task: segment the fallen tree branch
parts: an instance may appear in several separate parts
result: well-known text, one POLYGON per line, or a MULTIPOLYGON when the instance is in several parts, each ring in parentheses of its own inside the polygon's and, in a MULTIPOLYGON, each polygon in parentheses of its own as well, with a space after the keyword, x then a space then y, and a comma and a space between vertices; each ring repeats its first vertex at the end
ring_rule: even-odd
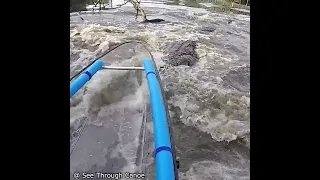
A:
POLYGON ((127 1, 120 5, 117 5, 119 8, 126 4, 130 2, 133 6, 136 11, 136 15, 135 19, 136 21, 139 14, 139 11, 143 19, 143 21, 144 21, 148 20, 146 19, 146 15, 144 11, 140 6, 140 4, 141 0, 140 1, 138 0, 127 0, 127 1))
MULTIPOLYGON (((142 8, 140 7, 141 1, 142 0, 128 0, 126 1, 122 4, 116 6, 119 8, 123 6, 128 3, 131 3, 136 11, 135 19, 136 21, 140 13, 141 17, 142 15, 143 21, 141 22, 153 23, 155 23, 163 21, 165 20, 161 19, 154 19, 148 20, 146 16, 146 14, 142 8)), ((93 3, 95 7, 99 4, 99 12, 101 9, 101 4, 103 3, 102 0, 98 0, 95 2, 94 0, 93 3)), ((80 15, 81 14, 78 14, 81 19, 84 20, 80 15)), ((92 9, 94 14, 94 7, 92 9)))
POLYGON ((121 7, 131 1, 132 0, 130 0, 126 1, 124 4, 118 5, 116 6, 121 7))
POLYGON ((81 19, 82 20, 84 21, 84 20, 80 14, 79 12, 76 13, 81 19))

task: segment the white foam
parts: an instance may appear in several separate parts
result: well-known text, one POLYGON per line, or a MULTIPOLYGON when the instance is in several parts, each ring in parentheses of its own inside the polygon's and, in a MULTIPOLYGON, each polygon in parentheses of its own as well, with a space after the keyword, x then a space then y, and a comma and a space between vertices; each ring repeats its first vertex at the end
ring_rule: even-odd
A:
MULTIPOLYGON (((198 45, 197 53, 202 57, 198 63, 192 67, 185 66, 173 67, 168 68, 160 74, 165 88, 175 92, 179 92, 176 90, 184 89, 186 94, 175 93, 175 95, 168 101, 170 106, 176 106, 180 107, 182 114, 180 121, 188 125, 195 126, 200 130, 211 134, 214 139, 220 141, 231 141, 239 137, 246 137, 250 132, 250 111, 248 110, 250 105, 250 94, 235 96, 230 95, 230 90, 226 89, 222 86, 223 82, 222 76, 228 69, 221 70, 210 68, 214 65, 227 66, 239 63, 237 54, 231 53, 225 53, 225 49, 220 49, 216 46, 210 47, 199 42, 198 45), (211 104, 214 101, 221 105, 221 109, 213 106, 209 107, 199 108, 199 104, 195 104, 194 95, 202 93, 197 103, 211 104), (171 84, 166 81, 173 78, 179 79, 176 84, 171 84), (224 102, 217 102, 226 98, 233 98, 233 100, 227 100, 224 102), (203 76, 198 76, 201 71, 203 76), (219 96, 218 100, 213 97, 219 96)), ((213 35, 208 35, 197 32, 197 25, 193 20, 188 23, 171 25, 170 23, 158 25, 156 24, 136 25, 143 27, 138 30, 134 28, 133 29, 125 28, 125 24, 121 27, 104 26, 96 24, 83 24, 77 25, 70 31, 71 39, 80 38, 88 45, 98 45, 98 49, 94 53, 87 50, 83 50, 78 60, 71 65, 71 69, 78 65, 82 66, 90 61, 89 59, 97 53, 109 49, 109 42, 119 42, 125 39, 133 38, 145 40, 153 54, 158 67, 163 66, 163 59, 165 55, 160 47, 166 43, 178 40, 194 39, 196 40, 200 38, 208 39, 212 36, 219 37, 219 34, 225 36, 223 31, 217 30, 217 33, 213 35), (103 30, 107 28, 114 30, 125 31, 125 33, 109 33, 103 30), (81 35, 75 35, 78 31, 81 35)), ((234 15, 211 13, 203 9, 180 6, 176 6, 153 4, 143 4, 141 5, 151 11, 158 7, 159 14, 168 12, 187 11, 186 15, 211 22, 227 21, 230 17, 234 17, 234 21, 238 22, 246 23, 250 17, 241 15, 234 15), (199 15, 196 13, 207 13, 199 15)), ((90 83, 93 85, 88 85, 88 91, 99 91, 100 87, 99 84, 105 84, 109 82, 107 77, 103 80, 93 79, 90 83)), ((123 11, 131 11, 131 4, 127 4, 130 8, 122 8, 123 11)), ((106 74, 109 78, 113 78, 114 72, 106 74)), ((232 70, 239 65, 233 65, 232 70)), ((88 108, 92 105, 87 105, 88 108)))
POLYGON ((250 169, 246 167, 244 168, 233 167, 229 165, 224 165, 224 164, 212 161, 200 161, 202 162, 197 162, 192 164, 191 168, 186 172, 185 173, 181 172, 179 172, 179 179, 184 180, 209 180, 214 179, 235 180, 249 180, 250 178, 250 169))
MULTIPOLYGON (((84 116, 89 117, 90 124, 97 126, 112 126, 119 129, 118 134, 120 144, 113 151, 112 156, 116 156, 119 151, 127 161, 127 164, 122 171, 134 172, 136 168, 135 165, 136 152, 139 145, 139 136, 142 119, 141 109, 148 98, 146 81, 143 78, 140 84, 138 81, 139 76, 130 76, 129 80, 126 77, 130 71, 98 71, 92 79, 78 92, 74 96, 71 100, 71 105, 74 105, 70 109, 70 123, 74 123, 75 120, 84 116), (126 88, 122 88, 129 83, 131 83, 135 89, 131 89, 132 93, 126 93, 126 88), (117 91, 113 91, 113 85, 119 86, 117 91), (92 116, 92 112, 97 111, 97 116, 92 116), (113 81, 118 78, 118 83, 113 81), (106 119, 107 119, 109 123, 105 123, 106 119), (76 103, 80 101, 79 105, 76 103)), ((101 29, 101 26, 91 25, 81 30, 80 36, 89 43, 93 44, 96 42, 89 41, 88 35, 94 31, 101 29)), ((90 53, 86 50, 83 49, 78 60, 71 64, 71 69, 79 65, 89 64, 88 57, 90 53)), ((131 66, 136 59, 134 56, 133 58, 112 63, 113 66, 131 66)), ((101 43, 99 49, 105 50, 109 49, 109 44, 107 40, 106 43, 101 43)), ((100 36, 104 36, 101 32, 100 36)))

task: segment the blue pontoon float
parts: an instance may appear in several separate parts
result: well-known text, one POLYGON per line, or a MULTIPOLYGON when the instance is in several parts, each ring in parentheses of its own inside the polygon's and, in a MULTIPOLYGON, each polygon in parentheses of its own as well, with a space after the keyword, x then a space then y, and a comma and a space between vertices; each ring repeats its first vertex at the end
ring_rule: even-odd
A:
POLYGON ((163 98, 163 92, 160 79, 154 61, 151 56, 151 58, 143 58, 143 67, 114 67, 104 66, 103 61, 99 59, 95 60, 91 65, 81 72, 70 84, 70 98, 92 78, 100 70, 108 69, 111 70, 144 70, 146 78, 148 83, 152 117, 154 133, 154 152, 155 162, 156 180, 177 180, 178 178, 177 168, 175 156, 174 144, 171 129, 171 120, 169 124, 169 117, 166 103, 163 98))

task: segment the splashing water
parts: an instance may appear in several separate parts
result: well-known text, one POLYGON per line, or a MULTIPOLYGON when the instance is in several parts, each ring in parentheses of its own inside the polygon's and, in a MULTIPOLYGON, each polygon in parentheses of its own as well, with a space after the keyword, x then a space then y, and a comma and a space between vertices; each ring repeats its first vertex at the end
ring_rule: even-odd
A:
MULTIPOLYGON (((165 19, 165 23, 153 24, 142 24, 135 21, 134 10, 129 5, 118 9, 106 11, 96 15, 88 14, 82 15, 86 22, 75 16, 71 16, 70 35, 70 70, 71 76, 81 70, 95 58, 118 43, 129 40, 141 40, 147 43, 156 61, 167 97, 170 113, 172 119, 177 151, 181 164, 179 175, 181 179, 250 179, 249 159, 250 141, 250 17, 244 15, 213 13, 203 9, 178 6, 142 4, 150 20, 154 17, 165 19), (201 59, 192 66, 169 66, 165 64, 170 46, 180 40, 193 40, 197 42, 196 52, 201 59)), ((96 74, 94 78, 71 99, 70 108, 70 120, 71 128, 77 129, 85 118, 89 119, 90 125, 86 131, 95 132, 91 137, 81 137, 79 141, 87 146, 96 146, 96 150, 89 152, 76 152, 73 156, 79 158, 72 163, 75 168, 84 163, 80 157, 87 155, 103 153, 103 157, 93 157, 90 162, 97 165, 94 171, 136 171, 136 152, 139 147, 139 135, 143 121, 143 115, 144 105, 148 98, 148 92, 144 76, 136 72, 120 71, 103 71, 96 74), (99 143, 93 143, 95 138, 101 136, 111 140, 99 143), (99 130, 101 126, 108 129, 109 133, 99 130), (110 149, 104 149, 103 143, 109 144, 110 149)), ((119 52, 109 56, 106 65, 121 66, 135 66, 142 55, 135 55, 129 47, 119 52)), ((153 179, 154 172, 150 169, 154 168, 153 158, 149 157, 144 163, 149 167, 148 178, 153 179)), ((147 122, 146 132, 152 135, 152 122, 147 122)), ((152 143, 149 148, 147 153, 152 153, 152 143)), ((83 170, 90 170, 81 166, 83 170)))

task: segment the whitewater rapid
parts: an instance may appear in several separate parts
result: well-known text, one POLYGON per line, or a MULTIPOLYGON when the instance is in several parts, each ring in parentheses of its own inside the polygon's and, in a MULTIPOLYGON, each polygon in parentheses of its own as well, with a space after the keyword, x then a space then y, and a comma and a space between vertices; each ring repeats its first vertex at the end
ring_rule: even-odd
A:
MULTIPOLYGON (((135 21, 135 11, 129 4, 119 9, 103 11, 93 15, 90 11, 81 15, 86 21, 82 21, 76 14, 71 14, 70 29, 70 68, 71 76, 87 65, 95 58, 115 44, 129 40, 140 40, 146 42, 154 57, 158 67, 169 106, 170 115, 174 122, 174 130, 178 155, 185 163, 181 166, 180 179, 249 179, 250 173, 250 160, 249 156, 250 146, 250 17, 245 15, 213 13, 204 9, 154 4, 141 4, 149 18, 160 18, 165 19, 166 23, 152 24, 142 24, 135 21), (166 66, 166 56, 174 43, 180 40, 197 40, 197 53, 200 58, 194 66, 166 66)), ((113 71, 99 73, 71 100, 70 113, 70 124, 74 124, 78 120, 84 117, 91 118, 91 124, 100 127, 107 118, 112 122, 107 126, 120 126, 119 137, 120 144, 116 149, 121 151, 128 163, 123 170, 135 170, 132 151, 137 151, 139 144, 137 137, 140 131, 142 120, 136 120, 133 124, 131 116, 140 119, 143 104, 148 96, 146 83, 135 74, 128 81, 128 72, 117 72, 113 71), (133 91, 117 91, 113 86, 124 89, 128 88, 133 91), (126 82, 131 82, 131 85, 122 85, 124 76, 126 82), (109 103, 103 102, 99 98, 105 99, 109 103), (124 134, 131 136, 123 139, 124 134), (118 117, 119 112, 123 117, 118 117)), ((136 57, 128 55, 129 60, 123 60, 123 52, 118 52, 107 65, 113 65, 132 66, 141 56, 136 57), (121 61, 116 59, 120 53, 121 61)), ((152 124, 148 123, 147 131, 152 131, 152 124)), ((148 165, 152 166, 151 158, 148 165)))

